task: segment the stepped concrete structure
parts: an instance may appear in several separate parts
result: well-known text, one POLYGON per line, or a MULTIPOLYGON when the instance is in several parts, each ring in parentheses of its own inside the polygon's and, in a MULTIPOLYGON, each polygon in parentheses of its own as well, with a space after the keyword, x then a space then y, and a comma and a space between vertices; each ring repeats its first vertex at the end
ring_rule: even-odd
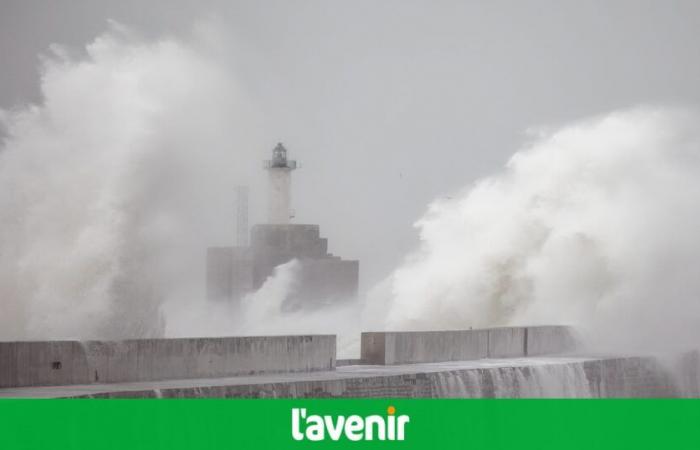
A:
POLYGON ((354 360, 336 360, 335 335, 166 339, 107 342, 100 341, 12 342, 0 343, 0 397, 90 397, 97 398, 190 397, 311 398, 360 397, 444 397, 467 398, 490 397, 670 397, 698 395, 700 359, 697 353, 690 353, 681 358, 676 372, 652 357, 584 355, 577 347, 573 331, 567 327, 513 327, 481 330, 362 333, 361 358, 354 360))

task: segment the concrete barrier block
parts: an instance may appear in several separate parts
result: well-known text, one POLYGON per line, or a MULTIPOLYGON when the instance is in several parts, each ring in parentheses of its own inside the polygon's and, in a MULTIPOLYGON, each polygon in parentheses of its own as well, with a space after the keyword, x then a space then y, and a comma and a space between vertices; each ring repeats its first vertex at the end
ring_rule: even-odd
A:
POLYGON ((561 353, 574 350, 578 346, 578 341, 574 328, 567 326, 533 326, 527 328, 527 343, 526 354, 530 356, 554 354, 561 353))
POLYGON ((221 374, 226 373, 226 349, 224 340, 212 338, 206 338, 193 340, 195 347, 192 353, 192 358, 187 361, 188 371, 196 377, 203 377, 209 374, 221 374))
POLYGON ((333 334, 307 336, 237 337, 215 338, 156 339, 113 341, 72 341, 0 342, 0 388, 11 387, 60 385, 196 378, 208 378, 263 373, 328 370, 335 368, 336 350, 336 338, 333 334))
POLYGON ((485 358, 487 354, 488 334, 482 330, 456 330, 444 332, 420 332, 407 335, 395 333, 391 336, 393 345, 392 346, 391 359, 387 358, 386 364, 398 364, 447 361, 468 360, 485 358))
POLYGON ((479 359, 487 357, 488 347, 488 330, 455 330, 452 331, 396 332, 376 332, 362 333, 361 342, 361 358, 365 364, 404 364, 434 362, 479 359))
POLYGON ((474 360, 486 358, 508 358, 564 352, 573 348, 572 330, 567 327, 549 326, 545 327, 508 327, 487 329, 407 332, 364 332, 361 337, 361 360, 366 364, 384 365, 474 360))
POLYGON ((526 355, 526 340, 527 328, 521 327, 504 327, 502 328, 494 328, 488 330, 488 357, 493 358, 502 358, 521 357, 526 355))
POLYGON ((387 333, 383 332, 363 332, 361 335, 361 360, 366 364, 386 364, 386 359, 385 354, 386 350, 386 346, 385 342, 387 333))
POLYGON ((0 387, 7 387, 16 385, 18 384, 16 367, 17 361, 17 346, 15 342, 10 342, 0 346, 0 387))

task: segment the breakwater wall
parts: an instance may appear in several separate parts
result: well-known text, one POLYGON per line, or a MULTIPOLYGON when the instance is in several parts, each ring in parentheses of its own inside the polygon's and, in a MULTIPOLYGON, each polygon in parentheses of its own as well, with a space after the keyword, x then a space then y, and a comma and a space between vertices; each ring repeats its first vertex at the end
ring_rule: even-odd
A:
POLYGON ((292 378, 269 381, 208 385, 148 388, 139 390, 115 390, 77 396, 97 398, 266 398, 576 398, 629 398, 674 397, 680 394, 670 375, 653 359, 631 357, 543 363, 500 367, 456 368, 426 371, 424 366, 413 371, 393 374, 371 375, 356 367, 347 367, 342 376, 332 375, 302 380, 292 378))
POLYGON ((576 348, 576 340, 572 328, 564 326, 534 326, 532 327, 510 327, 468 330, 397 332, 363 332, 361 336, 361 359, 363 363, 385 365, 474 360, 488 358, 508 358, 562 353, 576 348))
POLYGON ((118 341, 58 341, 0 342, 0 388, 105 383, 196 378, 208 378, 282 372, 304 372, 335 369, 336 337, 332 335, 307 335, 300 336, 234 337, 130 340, 118 341))

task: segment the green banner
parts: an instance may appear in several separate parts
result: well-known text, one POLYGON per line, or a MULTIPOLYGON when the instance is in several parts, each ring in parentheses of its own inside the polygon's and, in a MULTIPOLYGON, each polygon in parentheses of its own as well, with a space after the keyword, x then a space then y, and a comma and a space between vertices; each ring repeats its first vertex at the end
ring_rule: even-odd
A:
POLYGON ((700 448, 700 400, 410 400, 406 399, 260 400, 193 399, 111 400, 16 400, 0 400, 0 449, 239 449, 284 448, 511 449, 679 449, 700 448))

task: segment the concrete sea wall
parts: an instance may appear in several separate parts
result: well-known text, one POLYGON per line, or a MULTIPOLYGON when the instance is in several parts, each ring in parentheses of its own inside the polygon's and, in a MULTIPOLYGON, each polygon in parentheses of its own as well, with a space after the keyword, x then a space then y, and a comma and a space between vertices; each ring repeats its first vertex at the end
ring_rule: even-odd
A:
POLYGON ((194 378, 208 378, 266 373, 329 370, 335 369, 336 349, 336 337, 332 335, 309 335, 303 336, 241 337, 128 340, 120 341, 66 341, 0 342, 0 388, 160 380, 194 378))
POLYGON ((507 358, 561 353, 575 349, 576 341, 572 328, 564 326, 536 326, 534 327, 509 327, 485 329, 441 331, 399 332, 363 332, 361 338, 361 360, 366 364, 380 364, 384 365, 473 360, 487 358, 507 358))
POLYGON ((96 398, 145 398, 149 397, 178 398, 358 398, 567 398, 575 397, 588 398, 608 397, 627 398, 678 397, 678 391, 671 378, 655 360, 648 358, 613 358, 551 364, 498 367, 475 368, 428 372, 419 371, 392 375, 370 376, 359 373, 352 377, 297 381, 293 380, 263 383, 167 388, 107 392, 85 396, 96 398))

